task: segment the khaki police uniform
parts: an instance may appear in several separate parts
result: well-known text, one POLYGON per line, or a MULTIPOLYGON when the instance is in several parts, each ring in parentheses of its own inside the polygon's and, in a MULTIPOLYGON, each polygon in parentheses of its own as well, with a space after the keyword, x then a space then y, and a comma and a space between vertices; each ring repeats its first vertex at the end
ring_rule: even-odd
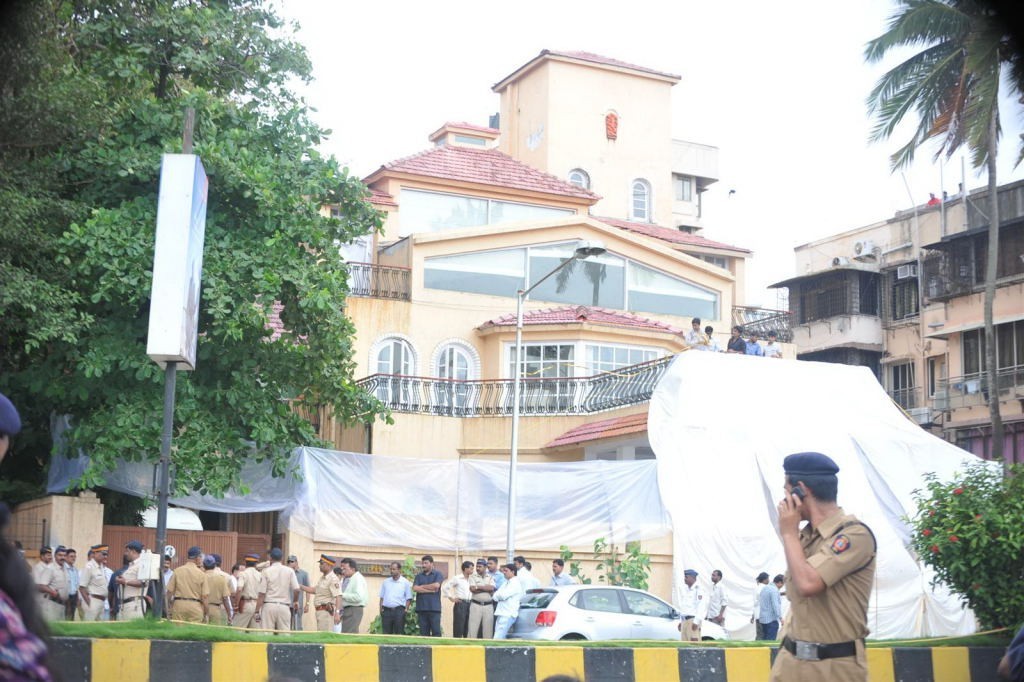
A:
POLYGON ((291 607, 294 601, 294 593, 299 590, 297 577, 293 569, 278 562, 273 562, 262 572, 266 582, 261 588, 261 593, 265 594, 261 617, 262 628, 278 630, 291 630, 291 607))
POLYGON ((253 566, 248 566, 240 576, 241 583, 239 608, 234 618, 233 625, 240 628, 258 628, 261 624, 255 623, 254 619, 258 597, 261 591, 265 592, 265 577, 253 566))
MULTIPOLYGON (((471 599, 469 613, 467 637, 472 638, 492 639, 494 622, 493 592, 475 592, 471 591, 471 599)), ((470 587, 494 586, 494 579, 486 571, 482 577, 474 571, 468 579, 470 587)))
POLYGON ((60 595, 62 582, 64 586, 64 600, 59 595, 56 599, 47 592, 38 592, 37 597, 42 615, 48 621, 61 620, 63 617, 67 591, 66 574, 54 561, 45 564, 41 561, 33 567, 33 579, 36 585, 40 585, 55 589, 60 595))
POLYGON ((840 509, 816 528, 806 525, 800 532, 800 541, 809 564, 816 569, 826 586, 824 592, 811 597, 802 597, 790 582, 790 574, 786 575, 787 596, 790 602, 789 614, 782 632, 783 643, 773 665, 771 678, 773 682, 828 682, 866 681, 868 674, 864 640, 867 635, 867 608, 875 574, 876 542, 869 528, 840 509), (807 643, 833 645, 819 648, 807 643), (821 660, 806 660, 815 657, 821 660))
POLYGON ((104 613, 104 605, 106 601, 108 585, 103 566, 91 558, 83 570, 80 580, 80 590, 88 594, 89 603, 86 603, 85 598, 80 595, 79 607, 82 614, 82 619, 86 621, 99 621, 104 613))
POLYGON ((317 630, 324 632, 332 632, 334 625, 334 615, 338 602, 337 597, 342 595, 341 580, 332 570, 322 576, 315 587, 313 599, 317 630))
MULTIPOLYGON (((143 586, 119 585, 122 594, 117 618, 120 622, 143 618, 145 614, 144 595, 145 589, 143 581, 143 586)), ((141 557, 131 562, 129 566, 121 576, 127 581, 134 581, 141 580, 139 573, 141 557)))
POLYGON ((205 615, 202 601, 208 601, 209 591, 205 572, 191 560, 189 562, 175 569, 167 585, 167 594, 173 596, 171 619, 189 622, 202 622, 205 615))
POLYGON ((227 613, 225 609, 225 602, 230 609, 230 600, 231 592, 226 573, 213 569, 205 572, 208 589, 209 623, 219 625, 228 625, 227 613))

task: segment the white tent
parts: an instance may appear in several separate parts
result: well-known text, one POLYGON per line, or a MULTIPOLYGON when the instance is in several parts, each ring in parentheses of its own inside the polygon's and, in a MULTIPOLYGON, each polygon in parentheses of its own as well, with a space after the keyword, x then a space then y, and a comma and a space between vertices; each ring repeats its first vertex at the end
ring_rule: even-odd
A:
POLYGON ((648 425, 650 442, 656 454, 661 498, 671 516, 674 533, 674 591, 682 584, 682 570, 696 568, 706 585, 712 569, 722 569, 727 599, 726 625, 735 639, 754 635, 750 621, 757 573, 784 573, 786 564, 777 530, 776 504, 783 494, 783 457, 794 452, 817 451, 831 456, 839 466, 839 505, 871 526, 879 545, 875 585, 869 608, 870 637, 878 639, 972 633, 976 628, 972 613, 944 588, 930 588, 931 573, 909 551, 909 528, 902 518, 914 514, 912 491, 923 487, 926 471, 946 479, 977 457, 927 433, 909 420, 889 398, 868 369, 841 365, 711 353, 685 352, 674 361, 652 396, 648 425))

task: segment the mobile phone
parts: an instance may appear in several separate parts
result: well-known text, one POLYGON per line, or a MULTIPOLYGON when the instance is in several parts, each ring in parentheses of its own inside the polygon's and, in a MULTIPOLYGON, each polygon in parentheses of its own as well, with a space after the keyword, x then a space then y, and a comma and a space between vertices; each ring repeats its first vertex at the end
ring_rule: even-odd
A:
POLYGON ((801 485, 798 484, 791 487, 791 493, 801 500, 805 500, 805 492, 801 485))

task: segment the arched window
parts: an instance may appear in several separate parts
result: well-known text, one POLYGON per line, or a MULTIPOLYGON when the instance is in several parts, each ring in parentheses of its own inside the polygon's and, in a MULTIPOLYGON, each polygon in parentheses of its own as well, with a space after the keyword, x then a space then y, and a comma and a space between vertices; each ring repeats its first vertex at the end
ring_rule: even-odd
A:
POLYGON ((473 362, 466 350, 459 345, 448 345, 441 350, 437 362, 437 376, 444 379, 464 381, 471 378, 471 369, 473 362))
POLYGON ((650 222, 651 218, 650 205, 651 201, 651 189, 649 183, 642 179, 633 180, 632 187, 632 197, 630 217, 634 220, 645 222, 650 222))
POLYGON ((388 337, 378 343, 375 359, 376 373, 381 374, 396 374, 410 376, 415 374, 415 360, 413 351, 410 343, 404 339, 397 337, 388 337))
POLYGON ((590 190, 590 177, 583 169, 576 168, 569 171, 568 178, 569 182, 583 189, 590 190))

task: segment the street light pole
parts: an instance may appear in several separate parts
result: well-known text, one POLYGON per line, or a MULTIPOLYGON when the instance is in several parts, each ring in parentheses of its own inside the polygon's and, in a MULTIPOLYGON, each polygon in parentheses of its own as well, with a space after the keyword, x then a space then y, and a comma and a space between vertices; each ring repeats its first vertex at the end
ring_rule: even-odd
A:
POLYGON ((515 552, 516 488, 516 477, 518 462, 518 446, 522 369, 523 365, 522 350, 523 306, 528 295, 542 283, 575 261, 603 254, 606 250, 601 242, 581 242, 572 256, 564 261, 525 290, 517 291, 516 329, 515 344, 515 357, 513 371, 513 401, 510 451, 506 548, 507 563, 512 563, 515 552))

